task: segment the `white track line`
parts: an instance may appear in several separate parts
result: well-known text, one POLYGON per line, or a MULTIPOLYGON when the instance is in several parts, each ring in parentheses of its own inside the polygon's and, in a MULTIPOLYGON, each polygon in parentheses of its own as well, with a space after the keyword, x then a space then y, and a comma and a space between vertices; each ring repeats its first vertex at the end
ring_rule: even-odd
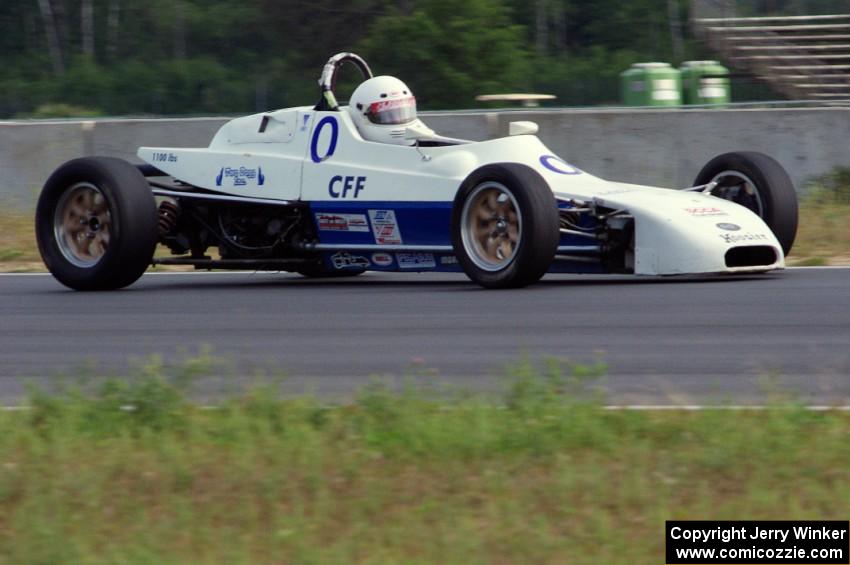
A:
POLYGON ((844 269, 850 269, 850 266, 846 265, 840 265, 838 266, 795 266, 785 268, 788 270, 815 270, 844 269))
MULTIPOLYGON (((702 411, 706 410, 751 411, 758 411, 772 409, 790 409, 797 408, 797 406, 790 406, 740 405, 606 405, 603 409, 613 411, 702 411)), ((808 405, 799 407, 809 411, 850 411, 850 405, 839 405, 835 406, 827 405, 808 405)))

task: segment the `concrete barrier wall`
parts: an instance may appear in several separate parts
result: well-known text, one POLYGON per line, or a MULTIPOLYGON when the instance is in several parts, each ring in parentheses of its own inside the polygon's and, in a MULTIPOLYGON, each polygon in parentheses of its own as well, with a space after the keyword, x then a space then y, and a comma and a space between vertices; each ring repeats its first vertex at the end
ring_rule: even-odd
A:
POLYGON ((41 187, 53 171, 64 162, 80 156, 98 155, 120 157, 137 163, 142 162, 134 156, 139 146, 167 145, 189 147, 206 146, 219 127, 226 122, 226 118, 192 118, 183 119, 64 121, 0 122, 0 206, 17 210, 30 210, 34 208, 41 187))
MULTIPOLYGON (((703 165, 713 157, 728 151, 758 151, 773 157, 785 167, 799 191, 810 178, 830 172, 833 168, 850 166, 850 108, 817 108, 813 109, 766 109, 568 112, 522 114, 526 118, 540 123, 540 138, 558 154, 576 166, 606 179, 668 187, 689 187, 703 165)), ((500 120, 500 132, 507 133, 507 125, 500 120)))
MULTIPOLYGON (((850 165, 850 108, 818 108, 810 109, 662 110, 563 110, 541 111, 424 113, 423 120, 443 135, 479 140, 507 134, 509 121, 532 120, 540 125, 539 137, 556 153, 582 169, 607 179, 660 186, 681 187, 690 185, 702 165, 715 155, 732 150, 754 150, 774 156, 789 172, 799 189, 810 178, 850 165)), ((138 145, 204 147, 226 118, 193 118, 189 119, 160 119, 36 122, 0 122, 0 206, 26 211, 33 208, 38 192, 50 173, 65 160, 86 155, 120 156, 134 161, 138 145)))

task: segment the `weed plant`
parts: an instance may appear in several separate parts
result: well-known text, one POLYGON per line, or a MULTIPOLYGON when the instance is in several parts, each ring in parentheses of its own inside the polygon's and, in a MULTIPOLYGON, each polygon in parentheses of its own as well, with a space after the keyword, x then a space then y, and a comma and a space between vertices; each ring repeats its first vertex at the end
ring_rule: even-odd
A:
POLYGON ((210 407, 192 402, 191 386, 208 365, 203 359, 174 369, 154 360, 131 377, 31 393, 29 410, 0 412, 0 562, 15 563, 388 563, 662 563, 665 519, 846 519, 850 505, 850 416, 840 411, 812 412, 786 402, 763 410, 647 411, 608 410, 596 389, 605 366, 566 366, 553 362, 541 368, 525 360, 508 369, 504 394, 497 399, 433 387, 425 375, 412 375, 401 388, 375 381, 350 402, 328 405, 311 396, 281 397, 274 381, 259 383, 210 407))

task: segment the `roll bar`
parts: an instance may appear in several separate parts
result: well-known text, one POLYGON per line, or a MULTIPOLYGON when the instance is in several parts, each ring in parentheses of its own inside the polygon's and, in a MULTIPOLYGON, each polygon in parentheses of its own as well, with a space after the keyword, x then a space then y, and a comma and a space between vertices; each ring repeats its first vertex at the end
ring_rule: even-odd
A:
POLYGON ((365 81, 374 76, 370 68, 363 58, 353 53, 347 52, 342 52, 331 57, 324 66, 319 81, 318 80, 321 90, 321 98, 314 109, 317 111, 338 111, 339 105, 335 96, 335 91, 339 70, 343 63, 349 62, 355 65, 360 71, 365 81))

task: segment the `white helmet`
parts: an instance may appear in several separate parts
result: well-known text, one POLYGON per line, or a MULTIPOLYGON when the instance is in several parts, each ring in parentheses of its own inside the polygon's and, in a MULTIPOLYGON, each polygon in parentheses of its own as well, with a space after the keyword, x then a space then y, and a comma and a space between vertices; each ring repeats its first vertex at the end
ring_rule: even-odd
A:
POLYGON ((409 88, 399 79, 389 76, 378 76, 364 81, 352 94, 349 106, 349 112, 361 136, 369 141, 410 146, 413 142, 405 139, 405 129, 416 122, 421 123, 417 118, 415 98, 409 88))

